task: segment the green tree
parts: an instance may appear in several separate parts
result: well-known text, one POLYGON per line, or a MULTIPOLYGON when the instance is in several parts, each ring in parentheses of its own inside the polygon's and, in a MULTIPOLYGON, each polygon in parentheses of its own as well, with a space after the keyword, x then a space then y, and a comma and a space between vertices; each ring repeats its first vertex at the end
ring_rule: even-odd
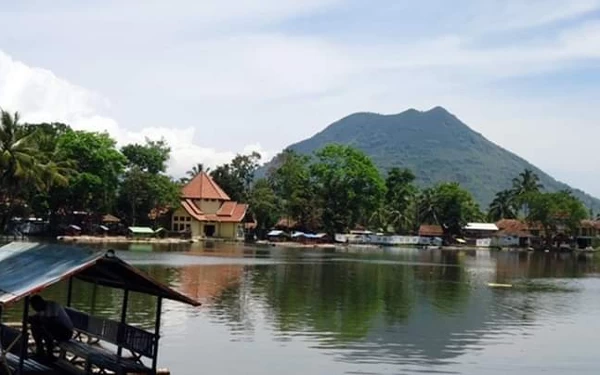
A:
POLYGON ((489 207, 488 214, 488 219, 492 221, 497 221, 503 219, 515 219, 517 215, 518 206, 515 199, 514 192, 510 190, 504 190, 497 193, 494 199, 491 203, 489 207))
POLYGON ((166 171, 166 164, 169 159, 171 150, 164 139, 157 141, 146 139, 146 143, 142 145, 137 143, 124 146, 121 151, 128 161, 129 165, 136 165, 141 171, 156 174, 166 171))
POLYGON ((472 195, 457 183, 441 183, 430 189, 426 189, 421 195, 419 202, 420 223, 440 224, 443 229, 446 236, 460 235, 464 226, 471 221, 480 220, 483 216, 480 211, 478 205, 472 195))
POLYGON ((333 144, 325 147, 316 153, 316 162, 310 166, 314 179, 316 191, 323 209, 322 221, 325 229, 328 233, 345 232, 360 223, 365 225, 372 213, 381 205, 385 192, 385 183, 371 159, 360 151, 349 146, 337 145, 333 144))
POLYGON ((390 225, 392 225, 396 233, 407 233, 412 228, 412 220, 414 216, 411 211, 412 206, 416 197, 418 190, 414 184, 415 176, 411 170, 407 169, 392 168, 388 174, 386 181, 386 189, 387 187, 385 207, 388 212, 388 220, 390 225))
POLYGON ((552 245, 554 238, 562 229, 567 236, 575 236, 582 220, 587 217, 587 210, 581 201, 572 195, 570 191, 561 191, 554 193, 548 193, 534 192, 527 195, 526 200, 529 210, 527 221, 533 225, 538 224, 542 226, 548 247, 552 245))
POLYGON ((311 183, 311 175, 309 166, 310 160, 309 156, 302 155, 288 149, 279 156, 280 164, 277 168, 269 172, 269 179, 281 203, 282 209, 282 213, 285 217, 294 221, 298 227, 308 231, 313 231, 317 229, 319 225, 320 211, 316 202, 316 198, 314 189, 311 183))
POLYGON ((68 130, 58 137, 57 152, 62 160, 75 160, 74 172, 69 181, 69 185, 63 190, 53 191, 56 197, 55 202, 59 200, 63 202, 66 211, 83 211, 99 213, 111 212, 114 208, 121 176, 125 167, 126 159, 116 148, 116 142, 106 133, 68 130))
POLYGON ((259 179, 254 184, 250 192, 248 201, 251 213, 257 221, 257 233, 259 238, 263 238, 269 229, 273 227, 279 218, 280 210, 278 199, 267 179, 259 179))
POLYGON ((260 154, 256 152, 252 152, 251 154, 245 155, 238 154, 233 158, 231 162, 217 167, 211 172, 211 176, 215 181, 229 196, 232 200, 239 201, 247 201, 250 189, 255 173, 259 166, 259 162, 261 158, 260 154))
POLYGON ((4 229, 6 224, 16 208, 24 206, 31 196, 39 192, 47 193, 52 187, 67 184, 67 174, 70 166, 58 159, 54 145, 39 144, 42 139, 40 130, 30 125, 24 125, 19 122, 19 113, 12 115, 6 111, 0 109, 0 226, 0 230, 4 229))
POLYGON ((145 145, 128 145, 123 147, 123 154, 127 156, 127 170, 123 178, 119 196, 119 206, 123 217, 127 218, 132 225, 149 223, 153 220, 147 215, 153 210, 164 211, 177 205, 179 200, 179 185, 164 174, 170 155, 170 149, 164 141, 153 141, 147 140, 145 145))
POLYGON ((201 163, 197 163, 197 164, 193 166, 191 170, 187 171, 186 174, 190 179, 195 177, 203 172, 207 172, 206 173, 210 172, 210 168, 205 168, 203 164, 201 163))
POLYGON ((540 192, 543 188, 538 175, 530 169, 526 169, 513 179, 512 195, 515 203, 525 217, 528 216, 529 208, 527 204, 527 197, 532 194, 540 192))
POLYGON ((418 195, 417 200, 417 220, 419 224, 430 224, 439 225, 440 223, 439 216, 440 218, 439 208, 437 204, 437 199, 436 192, 434 188, 426 188, 418 195))
POLYGON ((513 179, 513 191, 516 196, 520 196, 531 193, 538 192, 544 187, 540 182, 539 176, 536 173, 529 169, 525 169, 524 171, 519 174, 519 176, 513 179))

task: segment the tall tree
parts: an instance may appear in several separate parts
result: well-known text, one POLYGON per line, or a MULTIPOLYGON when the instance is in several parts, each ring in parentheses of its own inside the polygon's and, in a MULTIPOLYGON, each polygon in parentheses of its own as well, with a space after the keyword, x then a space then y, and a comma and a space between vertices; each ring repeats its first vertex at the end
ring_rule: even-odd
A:
POLYGON ((366 224, 372 212, 381 205, 385 192, 385 183, 371 159, 362 152, 349 146, 337 145, 333 144, 325 147, 316 153, 316 162, 311 165, 311 171, 314 177, 315 185, 323 211, 322 219, 325 230, 329 233, 344 232, 354 227, 358 224, 366 224))
POLYGON ((276 195, 267 179, 259 179, 254 184, 249 194, 248 202, 250 207, 250 211, 256 220, 257 224, 257 233, 259 238, 263 238, 267 232, 278 220, 280 212, 280 206, 276 195))
POLYGON ((100 213, 110 212, 114 209, 121 176, 125 167, 126 159, 116 148, 116 141, 106 133, 68 130, 59 137, 57 146, 60 156, 65 160, 76 160, 75 172, 70 179, 69 184, 65 191, 56 191, 57 195, 64 201, 66 211, 84 211, 100 213))
POLYGON ((203 164, 201 163, 197 163, 197 164, 193 166, 191 170, 187 171, 186 174, 190 179, 195 177, 203 172, 207 172, 206 173, 210 172, 210 168, 205 168, 203 164))
POLYGON ((503 219, 515 219, 517 215, 518 206, 515 199, 514 192, 510 190, 504 190, 497 193, 494 199, 491 203, 489 207, 488 214, 488 219, 492 221, 497 221, 503 219))
POLYGON ((531 193, 539 192, 544 187, 540 182, 539 176, 536 173, 529 169, 525 169, 524 171, 519 174, 519 176, 513 179, 513 191, 516 196, 522 196, 531 193))
POLYGON ((320 211, 316 202, 315 192, 311 180, 311 175, 309 166, 310 160, 308 156, 299 154, 291 150, 285 150, 279 157, 280 165, 269 173, 269 179, 282 205, 282 214, 288 219, 293 220, 299 228, 309 231, 314 231, 318 228, 319 224, 320 211))
POLYGON ((411 212, 411 207, 417 194, 418 190, 414 184, 415 176, 411 170, 407 169, 392 168, 388 174, 386 181, 386 189, 387 187, 385 207, 388 212, 387 214, 389 222, 394 228, 396 233, 407 233, 411 228, 414 215, 411 212))
POLYGON ((164 174, 170 155, 170 149, 164 140, 154 141, 146 140, 146 144, 142 145, 137 144, 124 146, 122 150, 127 159, 127 170, 123 178, 119 199, 119 204, 122 214, 132 225, 147 224, 154 220, 148 216, 152 210, 165 211, 178 203, 179 193, 179 185, 164 174))
POLYGON ((438 224, 441 225, 446 236, 460 235, 464 226, 470 221, 480 220, 483 216, 480 211, 478 205, 472 195, 457 183, 441 183, 430 189, 426 189, 421 196, 420 201, 420 217, 422 223, 438 224))
POLYGON ((547 245, 552 246, 554 238, 564 227, 564 234, 571 236, 575 236, 582 220, 587 217, 587 210, 581 201, 575 197, 568 191, 561 191, 554 193, 532 193, 527 196, 527 204, 529 208, 529 213, 527 219, 532 225, 539 224, 543 229, 547 245))
POLYGON ((211 176, 215 181, 229 196, 232 200, 241 201, 247 201, 250 189, 255 173, 259 166, 261 155, 255 151, 247 155, 243 155, 239 154, 234 157, 231 162, 217 167, 211 172, 211 176))
POLYGON ((146 139, 145 144, 132 144, 124 146, 121 151, 128 161, 129 165, 135 165, 142 171, 154 174, 165 172, 166 168, 166 164, 169 159, 171 150, 164 139, 157 141, 146 139))
POLYGON ((19 113, 12 115, 6 111, 0 109, 0 229, 2 231, 17 206, 20 206, 37 191, 45 193, 54 186, 67 184, 67 175, 69 166, 58 159, 55 148, 55 143, 47 145, 39 143, 44 139, 38 129, 29 125, 24 125, 19 122, 19 113))

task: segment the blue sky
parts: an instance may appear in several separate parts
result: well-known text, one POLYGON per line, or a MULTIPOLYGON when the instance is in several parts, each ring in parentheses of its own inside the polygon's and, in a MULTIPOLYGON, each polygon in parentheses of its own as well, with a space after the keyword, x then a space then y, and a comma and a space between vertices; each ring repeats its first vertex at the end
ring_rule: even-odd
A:
POLYGON ((0 107, 20 111, 28 121, 65 121, 80 129, 107 130, 121 143, 143 140, 145 136, 166 138, 173 147, 172 173, 177 176, 197 162, 212 165, 226 161, 235 153, 258 149, 269 157, 289 144, 312 135, 330 123, 355 111, 395 113, 411 108, 425 110, 440 104, 491 140, 529 160, 561 180, 600 196, 600 165, 595 161, 600 134, 596 109, 600 104, 600 0, 540 0, 371 1, 313 0, 127 1, 57 1, 2 2, 0 14, 0 107))

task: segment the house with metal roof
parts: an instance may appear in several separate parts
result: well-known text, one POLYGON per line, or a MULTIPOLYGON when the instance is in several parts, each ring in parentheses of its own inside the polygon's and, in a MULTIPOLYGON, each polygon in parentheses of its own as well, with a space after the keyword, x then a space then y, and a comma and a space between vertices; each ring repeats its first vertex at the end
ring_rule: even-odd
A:
POLYGON ((222 189, 205 171, 196 176, 181 189, 181 206, 174 211, 171 224, 173 231, 183 232, 187 231, 191 233, 192 238, 205 237, 210 237, 230 239, 244 239, 244 220, 248 207, 247 205, 233 201, 222 189))

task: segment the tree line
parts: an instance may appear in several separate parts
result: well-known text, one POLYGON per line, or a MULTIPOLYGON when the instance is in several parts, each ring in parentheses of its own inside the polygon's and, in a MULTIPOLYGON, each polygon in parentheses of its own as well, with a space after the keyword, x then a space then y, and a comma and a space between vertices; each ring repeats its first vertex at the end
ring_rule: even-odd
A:
POLYGON ((446 237, 461 235, 467 222, 490 221, 495 222, 501 219, 518 219, 540 230, 549 241, 561 230, 571 237, 576 234, 582 220, 589 216, 585 205, 569 191, 545 192, 537 175, 531 170, 526 170, 514 178, 511 188, 498 193, 486 212, 482 211, 471 193, 455 182, 443 182, 427 188, 419 188, 415 182, 415 174, 409 169, 393 168, 384 176, 379 171, 370 158, 352 146, 329 145, 309 156, 286 150, 278 158, 266 177, 256 181, 249 194, 249 200, 258 224, 259 233, 263 234, 281 218, 287 218, 297 229, 309 231, 324 231, 331 234, 342 233, 361 227, 388 233, 417 234, 421 224, 440 225, 446 237))
MULTIPOLYGON (((103 215, 110 213, 120 217, 124 226, 137 225, 170 226, 170 211, 178 206, 181 186, 199 173, 206 171, 201 164, 195 165, 186 178, 174 179, 166 173, 171 150, 168 144, 163 140, 131 144, 118 148, 116 141, 106 133, 75 130, 63 123, 47 123, 33 124, 21 123, 19 114, 0 110, 0 232, 7 230, 14 217, 36 217, 49 221, 51 233, 55 233, 68 224, 81 223, 99 224, 103 215)), ((261 156, 254 153, 249 155, 237 155, 231 162, 215 168, 211 173, 233 199, 246 200, 246 193, 261 156)))
POLYGON ((440 225, 446 236, 460 235, 466 222, 517 218, 540 225, 549 236, 565 226, 573 234, 581 221, 589 215, 585 206, 568 191, 545 192, 534 172, 526 170, 514 179, 512 187, 497 194, 485 214, 470 193, 455 182, 445 182, 421 189, 415 182, 415 174, 409 169, 393 168, 383 175, 368 156, 351 146, 331 144, 309 156, 286 150, 276 158, 274 165, 262 178, 255 178, 261 162, 261 154, 236 155, 231 161, 211 170, 198 163, 183 178, 173 179, 166 172, 171 150, 165 140, 126 145, 120 148, 107 133, 79 131, 61 123, 21 124, 18 113, 12 114, 2 110, 0 128, 0 229, 6 228, 11 218, 34 216, 49 220, 53 231, 62 224, 68 224, 75 213, 83 213, 97 221, 99 216, 113 212, 128 225, 160 225, 168 225, 170 211, 178 206, 181 186, 200 173, 207 172, 233 200, 250 203, 249 219, 256 219, 258 235, 262 236, 282 218, 288 219, 297 229, 313 232, 321 231, 333 234, 361 227, 392 233, 415 234, 421 224, 440 225))

